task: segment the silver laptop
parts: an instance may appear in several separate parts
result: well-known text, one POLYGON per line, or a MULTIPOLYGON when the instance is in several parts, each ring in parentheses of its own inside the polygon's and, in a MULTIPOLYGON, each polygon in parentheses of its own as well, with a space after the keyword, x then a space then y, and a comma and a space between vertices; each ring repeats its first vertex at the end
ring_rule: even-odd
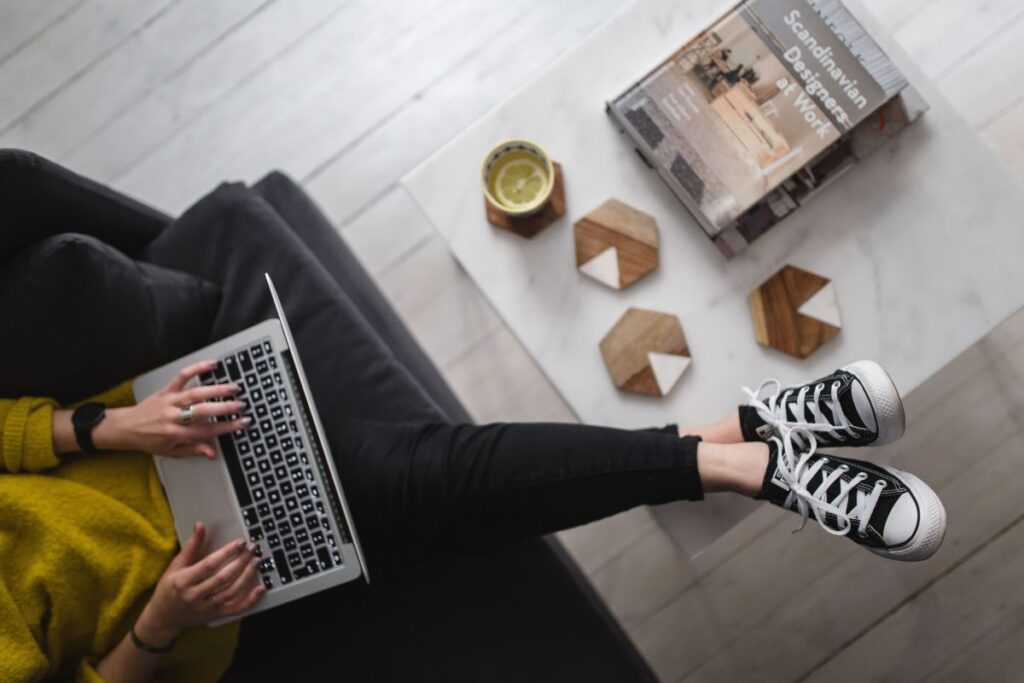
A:
POLYGON ((263 559, 259 567, 267 593, 247 614, 255 613, 361 577, 370 582, 365 561, 342 488, 281 302, 269 274, 265 277, 279 317, 261 323, 135 379, 134 393, 138 401, 162 389, 182 367, 207 359, 218 359, 216 370, 192 381, 192 385, 234 382, 243 388, 240 398, 248 403, 249 427, 218 438, 219 457, 212 460, 200 457, 174 458, 155 456, 156 466, 171 507, 179 542, 187 541, 197 520, 208 526, 208 550, 213 550, 241 536, 254 543, 263 559))

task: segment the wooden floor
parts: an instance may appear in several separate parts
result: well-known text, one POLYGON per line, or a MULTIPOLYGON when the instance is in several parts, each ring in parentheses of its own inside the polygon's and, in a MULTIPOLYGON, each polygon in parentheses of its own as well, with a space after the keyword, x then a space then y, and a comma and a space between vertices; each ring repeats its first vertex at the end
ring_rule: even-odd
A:
MULTIPOLYGON (((506 95, 523 84, 622 7, 620 0, 517 0, 501 3, 478 0, 44 0, 1 0, 0 5, 0 145, 29 148, 176 214, 224 179, 254 180, 273 167, 297 178, 320 202, 478 420, 575 420, 570 412, 452 258, 397 180, 506 95)), ((889 563, 811 529, 792 537, 793 517, 764 506, 694 560, 683 556, 646 508, 562 534, 563 540, 664 681, 804 680, 1024 681, 1024 496, 1024 314, 1018 314, 908 397, 910 429, 904 441, 875 455, 917 473, 938 489, 951 517, 946 545, 933 560, 914 567, 889 563)), ((870 0, 870 6, 1010 168, 1024 180, 1024 8, 1018 0, 870 0)))

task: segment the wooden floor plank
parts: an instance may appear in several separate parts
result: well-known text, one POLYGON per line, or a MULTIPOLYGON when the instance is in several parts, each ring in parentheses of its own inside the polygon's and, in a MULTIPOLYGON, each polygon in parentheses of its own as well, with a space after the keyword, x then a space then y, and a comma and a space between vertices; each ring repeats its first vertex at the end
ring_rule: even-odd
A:
POLYGON ((694 573, 690 561, 661 528, 655 527, 591 574, 594 587, 612 612, 628 632, 646 620, 694 581, 694 573))
POLYGON ((618 0, 571 0, 557 3, 544 3, 535 11, 527 12, 487 42, 485 47, 459 65, 390 118, 346 147, 325 166, 316 168, 304 180, 304 185, 321 200, 332 220, 343 223, 480 115, 534 76, 568 47, 575 44, 622 4, 618 0))
POLYGON ((1000 156, 1017 178, 1024 182, 1024 101, 1018 101, 1009 109, 1003 112, 996 118, 986 123, 985 127, 982 132, 983 139, 998 152, 1000 156))
POLYGON ((976 634, 972 642, 959 651, 955 657, 944 662, 940 668, 932 672, 930 683, 962 683, 973 681, 988 683, 1019 683, 1024 666, 1024 650, 1021 646, 1024 641, 1024 610, 1018 609, 1001 620, 997 627, 982 634, 976 634))
POLYGON ((431 235, 420 247, 380 275, 379 284, 436 365, 444 367, 502 324, 488 302, 457 263, 439 236, 431 235))
POLYGON ((442 367, 445 378, 477 422, 555 421, 576 422, 575 416, 546 380, 534 361, 505 326, 500 325, 442 367))
POLYGON ((479 26, 484 36, 507 20, 512 11, 506 4, 488 12, 473 0, 451 0, 433 6, 415 5, 416 11, 375 1, 369 11, 382 16, 372 20, 364 19, 318 36, 327 43, 304 44, 294 58, 278 61, 263 77, 232 93, 116 180, 115 185, 136 192, 145 192, 161 205, 172 209, 183 207, 222 177, 252 179, 273 164, 298 177, 331 153, 327 150, 357 135, 429 82, 431 75, 445 70, 465 52, 459 37, 470 26, 479 26), (180 183, 162 183, 168 168, 188 169, 180 183), (264 88, 277 92, 277 98, 267 99, 264 88))
POLYGON ((946 96, 971 125, 977 129, 984 129, 1002 114, 1024 99, 1024 52, 1020 48, 1024 35, 1024 12, 1008 22, 997 35, 986 41, 978 50, 956 64, 939 81, 946 96), (998 69, 998 77, 993 77, 992 69, 998 69))
POLYGON ((377 277, 417 246, 435 233, 428 220, 404 188, 395 187, 355 220, 340 228, 343 237, 370 273, 377 277))
POLYGON ((134 102, 153 90, 196 56, 222 40, 241 22, 273 0, 237 0, 227 3, 211 3, 204 0, 181 0, 152 22, 129 36, 116 50, 97 62, 34 110, 32 116, 20 119, 0 137, 1 145, 30 149, 49 158, 58 158, 134 102))
POLYGON ((9 57, 27 45, 51 25, 63 19, 82 6, 85 0, 49 0, 43 3, 36 0, 7 0, 0 4, 0 69, 9 57))
MULTIPOLYGON (((846 541, 847 555, 830 570, 785 595, 785 599, 742 635, 682 679, 687 681, 742 680, 755 677, 767 681, 792 681, 804 676, 885 617, 912 595, 934 582, 997 535, 1007 522, 1024 515, 1024 500, 1016 493, 1024 476, 1024 463, 1019 454, 1024 448, 1024 428, 1013 439, 992 448, 989 454, 948 485, 938 489, 950 519, 944 548, 926 563, 900 563, 876 557, 846 541), (994 505, 978 504, 985 500, 1001 502, 994 505)), ((820 551, 845 544, 843 539, 825 538, 822 532, 801 542, 820 551)), ((782 533, 770 533, 781 548, 785 541, 782 533)), ((742 601, 734 604, 740 619, 744 616, 742 601)))
POLYGON ((941 77, 969 55, 984 47, 987 42, 1024 11, 1018 0, 991 0, 982 3, 966 2, 962 0, 934 0, 912 14, 894 33, 894 38, 914 59, 916 63, 929 76, 936 79, 941 77))
POLYGON ((60 162, 107 183, 175 133, 233 89, 253 78, 339 14, 355 18, 354 6, 344 0, 305 0, 299 3, 277 1, 228 34, 214 46, 187 64, 157 88, 134 103, 59 158, 60 162))
POLYGON ((906 682, 931 681, 964 646, 975 642, 997 628, 1004 621, 1024 614, 1024 592, 1020 589, 1024 574, 1024 520, 1018 519, 1012 526, 905 604, 810 675, 807 680, 820 683, 857 683, 863 681, 897 680, 906 682))
POLYGON ((51 25, 29 44, 5 61, 0 70, 0 135, 5 134, 9 126, 23 116, 27 115, 66 84, 88 70, 94 63, 113 51, 132 35, 157 18, 177 0, 90 0, 82 8, 51 25))

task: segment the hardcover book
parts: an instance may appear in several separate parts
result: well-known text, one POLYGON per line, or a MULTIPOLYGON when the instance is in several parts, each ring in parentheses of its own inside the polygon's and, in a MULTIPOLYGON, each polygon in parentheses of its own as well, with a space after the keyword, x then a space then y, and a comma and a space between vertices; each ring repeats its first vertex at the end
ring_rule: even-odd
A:
POLYGON ((643 157, 661 176, 727 258, 735 254, 919 116, 927 107, 897 68, 839 0, 744 0, 607 105, 608 112, 631 138, 643 157))

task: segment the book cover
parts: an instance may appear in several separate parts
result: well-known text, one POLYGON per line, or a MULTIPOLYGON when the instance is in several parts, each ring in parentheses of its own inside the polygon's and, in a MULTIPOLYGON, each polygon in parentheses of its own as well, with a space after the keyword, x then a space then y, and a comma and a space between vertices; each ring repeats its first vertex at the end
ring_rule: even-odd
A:
POLYGON ((870 118, 887 107, 903 123, 911 119, 899 97, 908 82, 839 0, 747 0, 737 5, 608 105, 609 113, 622 125, 648 163, 655 168, 727 257, 731 256, 857 159, 846 142, 870 118))

